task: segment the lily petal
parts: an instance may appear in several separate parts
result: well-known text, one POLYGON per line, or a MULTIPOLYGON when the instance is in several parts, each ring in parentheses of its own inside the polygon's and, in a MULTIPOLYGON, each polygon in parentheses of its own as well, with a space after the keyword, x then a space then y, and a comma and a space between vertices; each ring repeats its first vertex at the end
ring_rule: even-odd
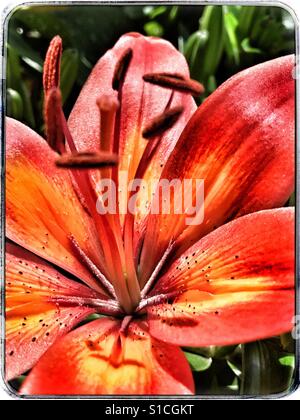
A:
POLYGON ((293 318, 295 311, 294 299, 295 295, 294 290, 284 290, 257 292, 239 292, 214 295, 206 292, 192 290, 183 294, 171 305, 166 304, 158 305, 149 309, 148 314, 151 335, 166 342, 182 346, 188 346, 203 347, 211 345, 223 346, 249 342, 259 340, 291 331, 293 327, 293 318))
MULTIPOLYGON (((132 56, 122 89, 121 102, 119 112, 119 181, 121 190, 119 200, 122 206, 126 209, 127 197, 127 183, 134 179, 137 168, 148 141, 142 137, 142 132, 152 119, 164 112, 171 95, 171 90, 143 82, 143 75, 150 72, 170 72, 179 73, 183 76, 189 77, 189 72, 187 64, 183 56, 167 41, 151 37, 145 37, 134 32, 121 37, 114 47, 105 54, 95 66, 81 92, 68 121, 76 145, 79 150, 97 150, 100 145, 100 118, 97 103, 98 98, 110 96, 114 98, 116 94, 112 87, 113 74, 119 60, 128 49, 132 49, 132 56)), ((171 103, 172 107, 180 105, 184 107, 184 111, 174 126, 162 135, 160 146, 156 152, 146 173, 144 178, 159 179, 164 165, 183 129, 189 119, 196 109, 195 102, 189 94, 175 93, 171 103)), ((153 189, 141 195, 141 209, 146 206, 153 189)), ((145 215, 140 212, 137 216, 137 225, 141 225, 145 215)), ((100 178, 100 173, 94 173, 96 183, 100 178)))
POLYGON ((294 312, 295 255, 294 244, 294 211, 290 208, 263 211, 239 218, 221 227, 198 242, 177 260, 159 281, 153 293, 166 295, 180 292, 173 304, 164 304, 153 306, 149 311, 149 322, 151 334, 173 344, 197 346, 216 345, 226 345, 252 341, 291 331, 294 312))
MULTIPOLYGON (((200 238, 218 226, 238 216, 260 210, 283 206, 294 189, 294 132, 295 120, 294 99, 295 83, 292 77, 295 56, 286 56, 256 66, 235 75, 214 92, 198 109, 188 124, 168 161, 162 174, 162 179, 175 180, 191 179, 204 181, 204 220, 194 225, 188 225, 185 212, 179 215, 169 214, 149 215, 141 262, 141 271, 144 275, 145 282, 172 239, 177 239, 178 256, 200 238)), ((195 200, 196 187, 191 194, 195 200)), ((186 203, 184 209, 188 210, 186 203)))
POLYGON ((72 247, 70 236, 74 236, 81 247, 94 263, 101 267, 101 250, 92 220, 83 208, 74 191, 70 177, 66 171, 56 168, 55 161, 58 155, 51 150, 43 139, 30 129, 18 121, 7 118, 6 125, 6 234, 9 239, 36 254, 61 267, 74 275, 79 277, 92 287, 100 291, 102 290, 91 274, 77 258, 72 247))
POLYGON ((150 295, 156 295, 172 293, 177 291, 198 290, 215 294, 248 291, 276 290, 293 288, 295 283, 294 275, 295 255, 294 243, 295 233, 295 213, 293 208, 278 209, 261 211, 244 216, 226 224, 207 235, 182 254, 169 268, 165 274, 159 279, 156 286, 150 295))
POLYGON ((192 375, 186 359, 180 349, 152 338, 147 331, 147 326, 142 322, 134 322, 130 324, 126 333, 120 331, 121 322, 110 319, 104 318, 88 324, 70 333, 55 344, 41 359, 25 381, 21 389, 21 394, 30 395, 34 394, 45 395, 53 394, 60 395, 88 395, 126 395, 175 394, 190 394, 194 392, 192 375))
POLYGON ((93 290, 66 278, 39 258, 19 247, 14 245, 8 245, 6 256, 6 375, 8 380, 17 376, 31 368, 45 351, 54 343, 57 338, 63 335, 95 310, 76 302, 76 298, 80 298, 81 302, 85 298, 96 298, 103 297, 93 290), (65 300, 64 304, 54 303, 57 297, 65 300))

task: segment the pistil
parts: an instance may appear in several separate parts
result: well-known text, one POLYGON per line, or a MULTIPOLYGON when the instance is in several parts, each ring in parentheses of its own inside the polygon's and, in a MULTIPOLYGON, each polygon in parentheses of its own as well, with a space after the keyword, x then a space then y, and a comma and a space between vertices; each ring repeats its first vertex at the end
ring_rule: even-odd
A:
POLYGON ((117 98, 111 95, 103 95, 97 100, 97 104, 100 112, 100 146, 101 150, 113 152, 113 138, 115 125, 115 121, 116 113, 119 107, 119 102, 117 98))

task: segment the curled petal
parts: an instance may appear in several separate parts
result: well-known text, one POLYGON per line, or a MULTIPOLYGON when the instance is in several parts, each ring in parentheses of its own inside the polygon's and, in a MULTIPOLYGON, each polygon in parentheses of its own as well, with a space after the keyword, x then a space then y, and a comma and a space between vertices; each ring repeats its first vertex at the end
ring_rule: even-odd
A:
POLYGON ((283 208, 258 212, 237 219, 217 229, 200 240, 179 257, 168 269, 166 273, 159 279, 151 295, 160 294, 165 294, 195 289, 214 294, 237 292, 241 291, 276 290, 293 288, 295 283, 294 273, 295 257, 294 239, 295 235, 294 208, 283 208))
POLYGON ((73 235, 81 247, 94 263, 101 267, 103 263, 101 262, 102 251, 98 242, 92 219, 83 208, 74 190, 68 173, 59 169, 54 165, 58 155, 52 151, 44 140, 26 126, 8 117, 6 124, 6 234, 8 238, 34 253, 61 267, 80 278, 91 286, 101 291, 93 277, 74 253, 69 237, 73 235))
POLYGON ((88 324, 74 331, 59 341, 44 355, 28 377, 21 389, 21 393, 27 395, 37 394, 42 395, 54 394, 59 395, 138 395, 165 394, 190 394, 194 392, 193 378, 187 362, 183 354, 179 348, 161 342, 151 337, 147 330, 147 326, 142 322, 132 322, 127 328, 126 332, 120 331, 121 323, 108 318, 104 318, 88 324))
MULTIPOLYGON (((234 76, 217 89, 198 109, 187 125, 165 167, 161 179, 170 180, 204 180, 204 206, 198 202, 198 209, 193 212, 195 206, 197 189, 191 187, 184 191, 189 200, 185 201, 180 214, 154 214, 149 216, 142 256, 141 270, 144 274, 144 283, 149 276, 172 238, 177 239, 178 255, 210 231, 227 221, 243 214, 284 205, 294 188, 295 98, 295 82, 292 76, 295 56, 286 56, 253 67, 234 76), (187 214, 193 215, 193 221, 187 220, 187 214)), ((174 196, 177 197, 181 192, 177 189, 174 196)))
POLYGON ((291 331, 293 327, 293 319, 295 311, 295 294, 293 290, 259 291, 226 293, 214 295, 210 293, 193 290, 183 294, 171 304, 162 304, 151 307, 148 311, 148 317, 151 334, 165 342, 183 346, 203 347, 212 345, 225 346, 254 341, 270 337, 291 331))
POLYGON ((173 344, 190 346, 229 345, 262 339, 290 331, 295 310, 294 298, 295 294, 294 290, 295 284, 294 213, 293 209, 282 209, 263 211, 239 218, 221 227, 198 242, 177 260, 160 280, 152 293, 168 297, 177 293, 173 303, 159 303, 148 310, 151 334, 173 344))
POLYGON ((11 379, 30 369, 47 349, 55 342, 57 338, 63 335, 71 329, 94 310, 86 306, 74 304, 74 299, 95 298, 103 297, 96 292, 80 284, 66 278, 39 258, 19 247, 14 245, 8 245, 6 256, 6 340, 5 344, 6 356, 5 370, 7 379, 11 379), (64 305, 59 305, 53 301, 56 296, 64 300, 64 305), (72 303, 67 302, 72 299, 72 303))

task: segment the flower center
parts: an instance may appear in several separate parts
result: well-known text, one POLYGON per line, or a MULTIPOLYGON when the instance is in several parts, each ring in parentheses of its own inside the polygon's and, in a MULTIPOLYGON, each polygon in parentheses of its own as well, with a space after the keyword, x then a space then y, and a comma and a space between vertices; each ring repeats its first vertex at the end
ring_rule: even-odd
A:
MULTIPOLYGON (((101 264, 96 265, 79 245, 74 237, 70 235, 70 243, 78 257, 94 276, 110 298, 108 300, 80 298, 83 304, 93 306, 102 313, 118 316, 137 314, 143 312, 148 305, 155 304, 174 297, 170 295, 151 296, 151 291, 163 266, 173 250, 172 240, 161 260, 143 288, 139 285, 138 262, 134 250, 134 228, 135 214, 127 210, 122 229, 119 210, 112 214, 97 212, 97 192, 94 181, 94 169, 101 169, 101 179, 109 179, 118 188, 119 177, 118 166, 123 87, 133 55, 132 49, 126 49, 117 62, 112 77, 112 88, 114 92, 110 95, 104 95, 97 99, 100 122, 100 142, 96 151, 78 151, 62 109, 61 94, 59 88, 59 75, 62 46, 60 37, 55 37, 51 43, 46 56, 43 79, 45 94, 44 114, 45 118, 47 140, 50 147, 58 153, 56 166, 71 171, 75 190, 80 201, 91 217, 101 240, 101 264)), ((171 90, 170 98, 162 114, 155 117, 143 128, 142 135, 148 141, 137 168, 134 179, 142 179, 158 146, 162 140, 164 132, 175 124, 184 110, 181 106, 171 107, 175 91, 198 95, 203 92, 203 87, 197 82, 176 74, 160 73, 158 74, 146 74, 143 78, 145 82, 158 85, 171 90)), ((137 190, 134 196, 129 192, 129 199, 136 200, 137 190)))

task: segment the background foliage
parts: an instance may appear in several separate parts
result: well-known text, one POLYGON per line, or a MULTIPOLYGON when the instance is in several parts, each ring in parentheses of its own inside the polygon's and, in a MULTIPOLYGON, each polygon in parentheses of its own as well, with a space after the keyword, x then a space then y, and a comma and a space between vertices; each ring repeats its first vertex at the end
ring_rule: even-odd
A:
MULTIPOLYGON (((49 6, 20 7, 12 14, 8 22, 7 55, 7 114, 25 123, 43 135, 42 88, 42 73, 43 61, 50 39, 58 33, 63 39, 64 47, 62 63, 61 85, 65 112, 68 114, 83 84, 96 61, 125 32, 135 31, 168 39, 185 55, 190 67, 191 76, 205 84, 206 92, 200 102, 226 79, 240 70, 263 61, 294 52, 295 33, 293 20, 288 12, 278 7, 230 6, 163 6, 49 6)), ((289 334, 263 341, 230 347, 190 348, 183 350, 193 370, 198 394, 211 394, 254 395, 286 392, 291 385, 294 372, 294 343, 289 334)), ((24 377, 20 377, 11 385, 18 387, 24 377)))

